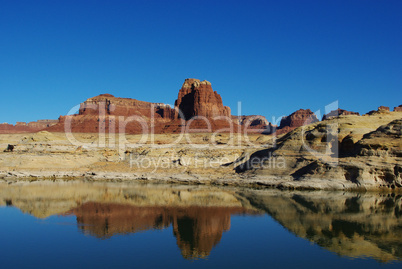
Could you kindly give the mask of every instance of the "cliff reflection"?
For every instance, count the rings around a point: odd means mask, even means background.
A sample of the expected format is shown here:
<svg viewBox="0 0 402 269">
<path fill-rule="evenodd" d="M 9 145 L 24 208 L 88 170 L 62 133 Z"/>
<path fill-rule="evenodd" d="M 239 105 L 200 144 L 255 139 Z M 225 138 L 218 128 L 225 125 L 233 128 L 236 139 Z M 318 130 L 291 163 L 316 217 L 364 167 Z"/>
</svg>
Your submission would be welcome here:
<svg viewBox="0 0 402 269">
<path fill-rule="evenodd" d="M 246 199 L 239 198 L 235 189 L 223 189 L 203 186 L 155 185 L 119 183 L 101 183 L 67 182 L 56 183 L 44 182 L 36 182 L 28 184 L 0 184 L 0 205 L 12 205 L 21 209 L 21 211 L 42 218 L 54 215 L 75 215 L 79 229 L 86 234 L 104 239 L 120 234 L 128 234 L 153 229 L 161 229 L 172 226 L 174 235 L 183 256 L 189 259 L 206 257 L 221 240 L 223 232 L 229 230 L 231 214 L 258 214 L 258 210 L 249 205 Z"/>
<path fill-rule="evenodd" d="M 257 208 L 264 210 L 282 225 L 295 235 L 309 240 L 341 256 L 356 257 L 371 257 L 383 262 L 402 259 L 402 195 L 391 194 L 328 192 L 288 192 L 266 191 L 249 191 L 242 194 Z"/>
<path fill-rule="evenodd" d="M 174 235 L 183 257 L 190 259 L 199 258 L 208 256 L 213 248 L 220 242 L 223 232 L 230 230 L 230 216 L 233 214 L 243 214 L 249 211 L 241 207 L 201 207 L 197 206 L 185 207 L 141 207 L 128 205 L 95 203 L 89 202 L 71 210 L 65 214 L 76 215 L 78 227 L 85 233 L 100 238 L 107 238 L 119 234 L 135 233 L 140 231 L 154 229 L 162 229 L 172 225 Z"/>
<path fill-rule="evenodd" d="M 183 257 L 187 258 L 200 257 L 204 257 L 208 256 L 212 248 L 220 242 L 223 231 L 228 231 L 230 228 L 230 215 L 232 214 L 247 213 L 243 208 L 195 208 L 191 209 L 179 210 L 173 220 L 173 226 L 174 234 L 177 240 L 177 244 L 181 250 Z"/>
<path fill-rule="evenodd" d="M 311 241 L 328 250 L 342 256 L 357 257 L 368 256 L 383 262 L 402 259 L 402 195 L 396 194 L 308 191 L 297 191 L 261 190 L 237 188 L 222 188 L 207 186 L 153 185 L 117 183 L 101 183 L 65 182 L 59 183 L 38 182 L 27 184 L 9 184 L 0 183 L 0 206 L 16 206 L 23 212 L 42 218 L 54 215 L 75 215 L 78 227 L 83 233 L 104 239 L 121 234 L 131 234 L 147 230 L 171 227 L 183 257 L 190 259 L 208 256 L 216 245 L 222 240 L 223 232 L 230 229 L 231 215 L 236 214 L 268 214 L 293 234 Z"/>
</svg>

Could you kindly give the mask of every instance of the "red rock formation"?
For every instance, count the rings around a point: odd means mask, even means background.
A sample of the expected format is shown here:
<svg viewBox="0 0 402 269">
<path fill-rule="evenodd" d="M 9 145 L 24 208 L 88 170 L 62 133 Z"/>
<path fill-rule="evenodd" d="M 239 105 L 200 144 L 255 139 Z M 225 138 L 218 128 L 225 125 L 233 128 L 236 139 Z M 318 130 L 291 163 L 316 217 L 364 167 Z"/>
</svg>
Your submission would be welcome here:
<svg viewBox="0 0 402 269">
<path fill-rule="evenodd" d="M 345 110 L 339 108 L 336 110 L 334 110 L 329 113 L 324 115 L 322 119 L 323 120 L 331 119 L 332 118 L 342 115 L 361 115 L 357 112 L 353 112 Z"/>
<path fill-rule="evenodd" d="M 380 106 L 378 109 L 378 111 L 390 111 L 390 108 L 385 106 Z"/>
<path fill-rule="evenodd" d="M 91 98 L 80 104 L 79 114 L 68 116 L 60 116 L 58 124 L 47 129 L 48 131 L 59 132 L 63 132 L 70 129 L 73 132 L 109 132 L 113 133 L 117 132 L 134 133 L 147 133 L 151 132 L 151 126 L 160 125 L 172 120 L 175 115 L 175 110 L 168 105 L 160 103 L 153 103 L 127 98 L 117 98 L 110 94 L 101 94 L 101 95 Z"/>
<path fill-rule="evenodd" d="M 179 133 L 183 131 L 192 132 L 242 132 L 246 129 L 256 132 L 262 132 L 268 126 L 272 127 L 263 116 L 246 116 L 236 117 L 230 115 L 230 108 L 223 105 L 221 96 L 212 90 L 211 83 L 207 81 L 202 81 L 195 79 L 186 79 L 178 94 L 178 98 L 175 103 L 175 109 L 163 103 L 153 103 L 127 98 L 119 98 L 109 94 L 103 94 L 88 99 L 80 104 L 79 113 L 74 115 L 60 116 L 57 122 L 43 121 L 28 124 L 20 123 L 15 126 L 6 125 L 0 126 L 0 133 L 12 130 L 20 132 L 33 132 L 44 129 L 51 132 L 64 132 L 99 133 L 130 133 L 134 134 L 145 133 Z"/>
<path fill-rule="evenodd" d="M 88 99 L 84 102 L 80 104 L 79 115 L 103 115 L 101 114 L 109 115 L 129 117 L 134 115 L 141 116 L 148 118 L 152 117 L 155 113 L 160 117 L 168 119 L 173 119 L 174 114 L 174 110 L 168 105 L 160 103 L 154 103 L 136 100 L 137 99 L 123 98 L 117 98 L 110 94 L 101 94 L 101 95 Z"/>
<path fill-rule="evenodd" d="M 35 122 L 24 123 L 26 122 L 17 122 L 16 125 L 8 124 L 6 123 L 0 124 L 0 133 L 22 133 L 37 132 L 54 125 L 58 123 L 58 120 L 39 120 Z"/>
<path fill-rule="evenodd" d="M 267 125 L 267 130 L 263 133 L 267 134 L 271 134 L 275 133 L 276 135 L 280 135 L 285 134 L 301 126 L 310 124 L 319 121 L 314 113 L 309 109 L 300 109 L 287 116 L 286 116 L 281 119 L 280 126 L 278 127 L 271 124 Z"/>
<path fill-rule="evenodd" d="M 296 128 L 301 126 L 310 124 L 319 121 L 314 113 L 309 109 L 299 109 L 291 114 L 291 115 L 283 117 L 281 120 L 279 128 L 277 129 L 276 134 L 282 134 L 290 131 Z"/>
<path fill-rule="evenodd" d="M 188 130 L 188 132 L 213 132 L 218 130 L 224 132 L 233 132 L 244 131 L 244 129 L 249 129 L 254 131 L 265 130 L 269 123 L 264 116 L 231 116 L 229 107 L 223 106 L 222 99 L 220 95 L 212 90 L 211 83 L 207 81 L 201 81 L 197 79 L 186 79 L 178 94 L 178 98 L 175 103 L 176 115 L 176 120 L 167 123 L 157 131 L 161 133 L 178 133 L 182 130 Z"/>
<path fill-rule="evenodd" d="M 17 126 L 15 126 L 11 124 L 6 123 L 2 123 L 1 125 L 0 123 L 0 133 L 15 133 L 30 132 L 25 129 L 27 128 L 22 128 L 16 125 Z"/>
<path fill-rule="evenodd" d="M 38 129 L 40 130 L 54 125 L 58 123 L 58 120 L 39 120 L 35 122 L 30 122 L 26 125 L 29 125 L 27 126 L 34 129 Z"/>
<path fill-rule="evenodd" d="M 277 128 L 273 130 L 273 133 L 275 133 L 275 135 L 280 135 L 285 134 L 295 129 L 296 128 L 298 127 L 292 127 L 286 126 L 282 128 L 281 129 Z"/>
<path fill-rule="evenodd" d="M 196 79 L 186 79 L 181 88 L 178 95 L 178 98 L 175 103 L 175 106 L 181 113 L 176 114 L 178 118 L 183 118 L 187 120 L 195 116 L 200 116 L 210 118 L 217 116 L 225 116 L 230 117 L 231 113 L 229 107 L 223 106 L 222 99 L 220 95 L 212 90 L 211 83 L 205 80 L 201 82 L 200 80 Z"/>
<path fill-rule="evenodd" d="M 242 116 L 233 116 L 232 114 L 232 119 L 236 124 L 240 125 L 240 126 L 243 131 L 244 132 L 249 134 L 253 133 L 270 134 L 274 133 L 277 128 L 277 126 L 269 122 L 268 121 L 265 117 L 260 115 Z"/>
<path fill-rule="evenodd" d="M 376 110 L 372 110 L 365 114 L 366 115 L 372 115 L 385 112 L 390 112 L 390 108 L 385 106 L 381 106 Z"/>
<path fill-rule="evenodd" d="M 394 107 L 394 112 L 402 112 L 402 105 L 397 106 L 399 107 Z"/>
<path fill-rule="evenodd" d="M 156 126 L 155 131 L 157 133 L 178 133 L 182 132 L 191 133 L 209 133 L 217 131 L 227 133 L 231 132 L 235 133 L 243 130 L 242 127 L 232 122 L 229 117 L 228 120 L 215 119 L 211 118 L 197 118 L 195 117 L 190 120 L 186 121 L 179 119 Z"/>
</svg>

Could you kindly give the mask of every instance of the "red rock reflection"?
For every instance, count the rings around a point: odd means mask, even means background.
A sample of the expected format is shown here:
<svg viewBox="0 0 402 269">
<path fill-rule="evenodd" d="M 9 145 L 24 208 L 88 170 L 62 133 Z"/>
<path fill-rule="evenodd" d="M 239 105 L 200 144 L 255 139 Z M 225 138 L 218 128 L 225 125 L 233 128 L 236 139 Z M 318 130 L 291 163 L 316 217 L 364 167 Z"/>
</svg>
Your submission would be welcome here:
<svg viewBox="0 0 402 269">
<path fill-rule="evenodd" d="M 196 206 L 188 207 L 142 207 L 118 204 L 108 204 L 89 202 L 71 210 L 65 214 L 77 216 L 77 223 L 82 231 L 87 234 L 100 238 L 107 238 L 119 234 L 135 233 L 141 231 L 153 229 L 162 229 L 172 225 L 177 244 L 180 249 L 183 256 L 188 259 L 207 257 L 213 248 L 220 242 L 223 232 L 230 230 L 230 215 L 235 214 L 256 213 L 241 207 L 200 207 Z"/>
</svg>

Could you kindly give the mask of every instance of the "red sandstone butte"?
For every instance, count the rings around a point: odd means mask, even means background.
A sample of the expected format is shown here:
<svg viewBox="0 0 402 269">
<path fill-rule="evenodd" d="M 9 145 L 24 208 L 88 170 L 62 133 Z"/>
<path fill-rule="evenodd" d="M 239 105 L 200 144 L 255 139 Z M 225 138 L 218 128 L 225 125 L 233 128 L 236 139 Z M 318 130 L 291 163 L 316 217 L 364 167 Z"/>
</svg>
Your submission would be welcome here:
<svg viewBox="0 0 402 269">
<path fill-rule="evenodd" d="M 273 128 L 272 129 L 271 133 L 275 132 L 276 135 L 279 135 L 287 133 L 301 126 L 310 124 L 319 121 L 315 114 L 309 109 L 299 109 L 288 116 L 284 116 L 281 120 L 280 125 L 277 129 Z"/>
<path fill-rule="evenodd" d="M 79 113 L 77 115 L 65 116 L 61 116 L 57 125 L 48 129 L 48 131 L 56 131 L 60 132 L 65 131 L 67 125 L 67 130 L 74 132 L 96 132 L 101 131 L 106 132 L 147 133 L 151 131 L 155 133 L 179 133 L 183 131 L 190 132 L 213 132 L 219 130 L 223 130 L 223 132 L 237 132 L 245 128 L 254 130 L 263 129 L 268 125 L 268 121 L 262 116 L 246 116 L 236 117 L 230 115 L 230 108 L 223 106 L 222 99 L 218 93 L 213 91 L 210 82 L 193 79 L 186 79 L 178 94 L 178 98 L 174 109 L 167 105 L 160 103 L 152 103 L 126 98 L 117 98 L 110 94 L 104 94 L 88 99 L 80 105 Z"/>
<path fill-rule="evenodd" d="M 179 118 L 183 118 L 187 120 L 195 116 L 199 116 L 208 118 L 212 118 L 218 116 L 224 116 L 229 117 L 231 116 L 231 112 L 229 107 L 223 105 L 221 96 L 217 92 L 212 90 L 211 83 L 205 80 L 201 81 L 197 79 L 186 79 L 181 88 L 178 95 L 178 98 L 175 103 L 175 107 L 177 107 L 181 113 L 176 116 Z"/>
<path fill-rule="evenodd" d="M 136 100 L 136 99 L 114 97 L 113 95 L 109 94 L 101 94 L 101 95 L 88 99 L 84 102 L 80 104 L 79 115 L 98 115 L 104 111 L 105 115 L 124 116 L 128 117 L 134 115 L 143 116 L 149 118 L 156 114 L 157 118 L 174 119 L 174 110 L 168 105 L 161 103 L 154 103 Z"/>
<path fill-rule="evenodd" d="M 179 133 L 183 131 L 190 132 L 212 132 L 216 131 L 225 132 L 242 132 L 249 129 L 253 132 L 262 132 L 269 126 L 273 126 L 262 116 L 231 116 L 231 109 L 223 105 L 222 98 L 217 92 L 212 90 L 211 83 L 207 81 L 201 81 L 197 79 L 186 79 L 181 87 L 174 108 L 162 103 L 153 103 L 127 98 L 119 98 L 109 94 L 102 94 L 88 99 L 81 103 L 78 114 L 62 116 L 57 120 L 50 122 L 45 126 L 35 125 L 35 129 L 24 126 L 0 125 L 0 133 L 27 131 L 35 132 L 44 129 L 51 132 L 66 132 L 95 133 L 99 132 L 110 133 L 122 132 L 135 134 L 144 133 Z"/>
<path fill-rule="evenodd" d="M 115 132 L 138 133 L 147 133 L 158 124 L 162 124 L 172 120 L 175 114 L 173 109 L 168 105 L 161 103 L 153 103 L 127 98 L 119 98 L 109 94 L 101 94 L 101 95 L 90 98 L 80 104 L 79 114 L 64 116 L 60 116 L 58 124 L 47 129 L 49 131 L 62 132 L 69 129 L 73 132 L 87 132 L 89 133 L 102 131 L 114 133 Z"/>
<path fill-rule="evenodd" d="M 336 110 L 334 110 L 329 113 L 324 115 L 322 119 L 323 120 L 331 119 L 332 118 L 343 115 L 361 115 L 357 112 L 355 112 L 344 110 L 339 108 Z"/>
<path fill-rule="evenodd" d="M 314 113 L 309 109 L 300 109 L 287 116 L 283 117 L 281 120 L 280 124 L 279 129 L 281 129 L 287 126 L 288 127 L 293 128 L 293 129 L 301 126 L 310 124 L 319 121 Z"/>
</svg>

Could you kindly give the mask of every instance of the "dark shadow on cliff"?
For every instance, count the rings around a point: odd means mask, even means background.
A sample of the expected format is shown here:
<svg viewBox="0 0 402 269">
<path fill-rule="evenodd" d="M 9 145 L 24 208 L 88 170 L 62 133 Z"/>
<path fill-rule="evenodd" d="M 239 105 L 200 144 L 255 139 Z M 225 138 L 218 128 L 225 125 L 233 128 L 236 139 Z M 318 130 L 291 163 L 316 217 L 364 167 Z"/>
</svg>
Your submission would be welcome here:
<svg viewBox="0 0 402 269">
<path fill-rule="evenodd" d="M 269 161 L 270 158 L 275 157 L 275 151 L 281 148 L 282 147 L 282 143 L 292 136 L 292 132 L 289 132 L 276 140 L 275 145 L 269 148 L 261 150 L 259 150 L 253 153 L 247 158 L 247 156 L 244 156 L 241 160 L 237 160 L 231 163 L 223 165 L 225 166 L 232 165 L 236 165 L 234 169 L 236 173 L 241 173 L 260 167 L 264 162 Z M 242 163 L 241 163 L 244 159 L 248 159 Z"/>
<path fill-rule="evenodd" d="M 252 154 L 250 156 L 246 161 L 236 166 L 235 167 L 234 169 L 236 173 L 242 173 L 249 170 L 256 168 L 261 165 L 270 158 L 275 150 L 271 148 L 270 149 L 266 149 L 255 152 Z M 240 161 L 244 160 L 245 158 L 244 156 Z M 232 164 L 236 165 L 236 162 L 232 163 L 228 165 Z"/>
</svg>

